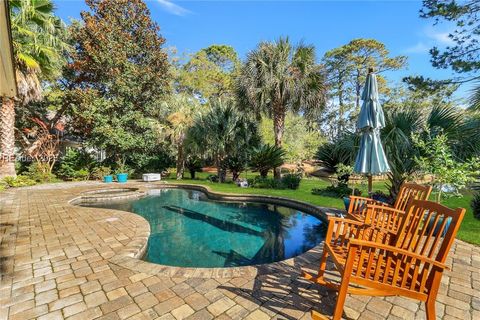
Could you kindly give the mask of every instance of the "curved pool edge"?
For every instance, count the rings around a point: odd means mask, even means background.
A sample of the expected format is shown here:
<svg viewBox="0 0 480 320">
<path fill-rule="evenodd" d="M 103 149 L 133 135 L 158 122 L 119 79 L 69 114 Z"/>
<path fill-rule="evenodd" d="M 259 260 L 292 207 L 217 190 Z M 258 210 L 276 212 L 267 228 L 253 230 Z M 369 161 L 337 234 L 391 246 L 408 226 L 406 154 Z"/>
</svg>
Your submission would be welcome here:
<svg viewBox="0 0 480 320">
<path fill-rule="evenodd" d="M 133 240 L 120 251 L 109 259 L 109 262 L 130 270 L 160 277 L 199 278 L 225 278 L 248 277 L 254 278 L 257 274 L 289 270 L 290 272 L 296 269 L 296 265 L 307 265 L 317 260 L 319 252 L 323 250 L 323 242 L 311 249 L 297 256 L 277 262 L 250 266 L 205 268 L 195 267 L 180 267 L 157 264 L 141 260 L 146 251 L 150 234 L 150 226 L 147 220 L 137 214 L 125 211 L 109 209 L 99 209 L 99 210 L 131 215 L 137 226 Z M 315 216 L 325 222 L 329 216 L 328 211 L 334 212 L 338 209 L 317 206 L 301 201 L 275 196 L 242 194 L 222 193 L 213 191 L 207 186 L 184 184 L 161 183 L 156 184 L 148 183 L 131 182 L 127 185 L 134 185 L 142 196 L 146 195 L 148 190 L 155 189 L 176 188 L 193 190 L 203 192 L 212 200 L 233 201 L 244 201 L 264 203 L 271 203 L 296 209 Z M 68 200 L 69 204 L 81 208 L 78 204 L 83 201 L 81 194 Z M 97 188 L 91 191 L 100 191 L 113 188 Z M 300 270 L 295 270 L 300 274 Z"/>
<path fill-rule="evenodd" d="M 343 210 L 319 206 L 298 200 L 276 196 L 249 194 L 243 194 L 225 193 L 214 191 L 208 186 L 189 184 L 164 183 L 153 186 L 149 186 L 148 189 L 171 188 L 180 188 L 193 190 L 203 192 L 206 194 L 209 199 L 223 201 L 243 201 L 263 203 L 271 203 L 296 209 L 315 216 L 325 222 L 326 222 L 329 216 L 334 216 Z"/>
</svg>

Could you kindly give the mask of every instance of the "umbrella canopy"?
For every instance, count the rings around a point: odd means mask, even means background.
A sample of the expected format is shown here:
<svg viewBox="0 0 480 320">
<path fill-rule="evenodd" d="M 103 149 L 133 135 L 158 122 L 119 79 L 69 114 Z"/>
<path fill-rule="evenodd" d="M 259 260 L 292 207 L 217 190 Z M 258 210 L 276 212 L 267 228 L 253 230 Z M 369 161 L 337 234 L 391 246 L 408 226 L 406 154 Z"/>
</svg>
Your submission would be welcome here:
<svg viewBox="0 0 480 320">
<path fill-rule="evenodd" d="M 368 175 L 369 181 L 368 188 L 370 193 L 372 190 L 372 175 L 382 174 L 391 171 L 380 139 L 380 129 L 385 126 L 384 114 L 378 96 L 378 89 L 376 76 L 371 69 L 367 77 L 362 97 L 363 103 L 357 123 L 357 128 L 362 134 L 359 151 L 357 155 L 354 170 L 355 172 Z"/>
</svg>

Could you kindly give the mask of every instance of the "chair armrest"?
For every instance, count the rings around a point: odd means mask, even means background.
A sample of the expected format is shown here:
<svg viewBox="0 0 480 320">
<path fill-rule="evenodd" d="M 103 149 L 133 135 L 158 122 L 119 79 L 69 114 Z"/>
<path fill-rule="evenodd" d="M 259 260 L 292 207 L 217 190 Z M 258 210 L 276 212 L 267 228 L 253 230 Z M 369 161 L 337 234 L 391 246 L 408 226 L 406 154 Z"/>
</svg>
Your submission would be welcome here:
<svg viewBox="0 0 480 320">
<path fill-rule="evenodd" d="M 349 214 L 358 213 L 363 211 L 364 213 L 366 210 L 366 206 L 369 205 L 375 205 L 380 206 L 391 207 L 391 206 L 387 204 L 370 198 L 358 196 L 350 196 L 349 199 L 350 199 L 350 203 L 349 207 L 347 211 Z"/>
<path fill-rule="evenodd" d="M 355 239 L 351 239 L 349 242 L 349 255 L 351 251 L 355 251 L 357 255 L 360 255 L 362 251 L 367 251 L 367 249 L 381 250 L 388 254 L 389 253 L 397 256 L 400 255 L 409 258 L 413 260 L 418 260 L 426 264 L 432 265 L 437 267 L 441 269 L 448 269 L 448 266 L 443 263 L 422 255 L 403 249 L 389 245 L 375 242 Z"/>
<path fill-rule="evenodd" d="M 366 211 L 365 218 L 365 222 L 370 224 L 374 227 L 382 228 L 396 233 L 406 215 L 404 211 L 385 206 L 369 204 Z"/>
<path fill-rule="evenodd" d="M 331 241 L 345 243 L 351 238 L 358 236 L 359 231 L 364 227 L 364 223 L 354 220 L 347 219 L 338 217 L 328 217 L 328 228 L 325 240 L 326 243 L 330 243 Z"/>
</svg>

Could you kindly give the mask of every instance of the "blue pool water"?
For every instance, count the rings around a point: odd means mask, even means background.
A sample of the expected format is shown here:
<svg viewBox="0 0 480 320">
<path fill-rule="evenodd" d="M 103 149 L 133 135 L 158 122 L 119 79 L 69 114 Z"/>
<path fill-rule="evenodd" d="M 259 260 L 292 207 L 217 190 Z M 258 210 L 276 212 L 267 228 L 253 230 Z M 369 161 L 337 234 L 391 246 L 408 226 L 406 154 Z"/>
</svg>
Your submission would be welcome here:
<svg viewBox="0 0 480 320">
<path fill-rule="evenodd" d="M 321 242 L 324 238 L 326 224 L 315 217 L 294 209 L 270 204 L 230 202 L 222 202 L 210 200 L 201 192 L 183 189 L 162 189 L 153 191 L 157 194 L 138 199 L 119 202 L 108 202 L 101 204 L 92 204 L 96 207 L 109 208 L 133 212 L 142 216 L 150 223 L 151 231 L 145 260 L 165 265 L 187 267 L 224 267 L 254 265 L 279 261 L 296 256 L 312 248 Z"/>
</svg>

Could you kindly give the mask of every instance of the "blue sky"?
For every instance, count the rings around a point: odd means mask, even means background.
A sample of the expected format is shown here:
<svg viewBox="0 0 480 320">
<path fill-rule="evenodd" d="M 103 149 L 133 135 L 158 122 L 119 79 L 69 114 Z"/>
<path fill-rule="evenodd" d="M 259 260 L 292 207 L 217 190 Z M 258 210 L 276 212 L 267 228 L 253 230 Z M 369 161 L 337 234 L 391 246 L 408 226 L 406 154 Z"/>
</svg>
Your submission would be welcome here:
<svg viewBox="0 0 480 320">
<path fill-rule="evenodd" d="M 176 47 L 179 52 L 193 52 L 213 44 L 231 44 L 243 58 L 248 51 L 253 49 L 259 41 L 276 39 L 280 36 L 288 36 L 295 42 L 302 41 L 316 45 L 318 60 L 329 50 L 347 43 L 354 38 L 374 38 L 386 44 L 392 55 L 408 55 L 408 65 L 406 69 L 386 74 L 391 82 L 400 81 L 402 77 L 410 75 L 421 75 L 437 79 L 452 77 L 451 71 L 434 69 L 431 65 L 428 50 L 434 45 L 444 47 L 449 44 L 448 34 L 453 29 L 447 25 L 433 26 L 433 21 L 419 18 L 419 11 L 421 7 L 421 1 L 188 1 L 148 0 L 147 4 L 155 21 L 160 25 L 162 34 L 167 40 L 167 46 Z M 79 18 L 80 11 L 88 9 L 82 0 L 56 0 L 57 14 L 67 22 L 72 18 Z M 468 88 L 461 88 L 458 93 L 459 98 L 465 96 Z"/>
</svg>

